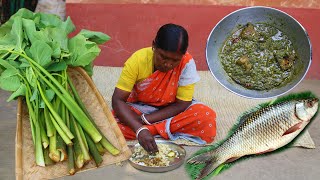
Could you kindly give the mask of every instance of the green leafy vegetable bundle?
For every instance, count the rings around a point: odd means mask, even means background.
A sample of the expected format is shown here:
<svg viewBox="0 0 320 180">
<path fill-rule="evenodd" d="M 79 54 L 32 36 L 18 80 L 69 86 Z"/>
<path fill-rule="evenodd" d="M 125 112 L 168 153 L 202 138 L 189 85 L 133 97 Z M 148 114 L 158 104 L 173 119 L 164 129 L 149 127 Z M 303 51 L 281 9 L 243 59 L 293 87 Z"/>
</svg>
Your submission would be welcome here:
<svg viewBox="0 0 320 180">
<path fill-rule="evenodd" d="M 0 28 L 0 88 L 12 92 L 8 101 L 14 100 L 19 96 L 23 96 L 28 108 L 33 142 L 35 150 L 36 165 L 43 166 L 66 160 L 69 160 L 69 173 L 74 175 L 76 167 L 79 168 L 83 167 L 92 157 L 98 166 L 102 161 L 102 155 L 107 151 L 114 155 L 119 154 L 119 150 L 114 147 L 103 135 L 97 127 L 84 106 L 67 73 L 68 66 L 82 66 L 91 76 L 92 72 L 92 62 L 99 55 L 100 51 L 98 44 L 104 43 L 111 38 L 107 35 L 100 32 L 96 32 L 83 30 L 73 37 L 69 39 L 68 34 L 74 31 L 75 27 L 69 17 L 65 22 L 55 15 L 39 13 L 34 13 L 26 9 L 21 9 L 15 14 L 4 24 Z"/>
</svg>

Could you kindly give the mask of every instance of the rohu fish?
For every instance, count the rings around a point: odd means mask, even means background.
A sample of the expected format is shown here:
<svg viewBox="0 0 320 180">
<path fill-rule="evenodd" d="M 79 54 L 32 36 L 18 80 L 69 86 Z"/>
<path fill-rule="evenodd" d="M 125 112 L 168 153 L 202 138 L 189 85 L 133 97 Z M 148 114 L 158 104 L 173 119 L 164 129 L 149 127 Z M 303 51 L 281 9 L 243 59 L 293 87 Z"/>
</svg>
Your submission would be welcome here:
<svg viewBox="0 0 320 180">
<path fill-rule="evenodd" d="M 318 109 L 318 98 L 305 98 L 307 99 L 296 100 L 292 100 L 268 106 L 247 114 L 240 118 L 239 125 L 232 135 L 218 147 L 212 150 L 195 156 L 188 160 L 187 163 L 192 164 L 205 164 L 204 168 L 200 171 L 196 179 L 201 179 L 205 177 L 222 164 L 231 162 L 245 155 L 260 154 L 273 151 L 291 142 L 305 127 L 316 113 Z"/>
</svg>

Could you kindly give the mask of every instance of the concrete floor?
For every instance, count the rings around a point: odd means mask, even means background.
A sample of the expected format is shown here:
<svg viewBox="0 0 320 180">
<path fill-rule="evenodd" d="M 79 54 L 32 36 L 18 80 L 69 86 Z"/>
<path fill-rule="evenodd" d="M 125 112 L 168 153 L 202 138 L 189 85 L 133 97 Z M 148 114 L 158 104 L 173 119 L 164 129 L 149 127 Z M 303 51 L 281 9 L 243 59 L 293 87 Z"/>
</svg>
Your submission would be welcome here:
<svg viewBox="0 0 320 180">
<path fill-rule="evenodd" d="M 264 157 L 254 158 L 238 163 L 215 178 L 216 180 L 225 179 L 240 179 L 253 180 L 257 179 L 264 180 L 276 179 L 285 180 L 300 180 L 304 179 L 308 180 L 319 179 L 320 175 L 320 120 L 318 116 L 309 127 L 310 134 L 316 145 L 316 149 L 290 148 L 280 153 L 274 154 Z M 13 179 L 15 178 L 15 158 L 14 154 L 16 117 L 16 101 L 8 103 L 5 101 L 9 97 L 9 93 L 0 90 L 0 145 L 0 180 Z M 148 173 L 139 171 L 130 166 L 127 162 L 124 162 L 122 166 L 110 165 L 112 166 L 103 167 L 85 172 L 79 173 L 73 176 L 69 176 L 61 178 L 69 180 L 74 179 L 95 179 L 99 180 L 112 179 L 137 179 L 141 180 L 148 179 L 188 179 L 188 177 L 183 166 L 173 171 L 159 174 L 160 173 Z M 186 147 L 188 157 L 197 150 L 200 149 L 195 147 Z"/>
</svg>

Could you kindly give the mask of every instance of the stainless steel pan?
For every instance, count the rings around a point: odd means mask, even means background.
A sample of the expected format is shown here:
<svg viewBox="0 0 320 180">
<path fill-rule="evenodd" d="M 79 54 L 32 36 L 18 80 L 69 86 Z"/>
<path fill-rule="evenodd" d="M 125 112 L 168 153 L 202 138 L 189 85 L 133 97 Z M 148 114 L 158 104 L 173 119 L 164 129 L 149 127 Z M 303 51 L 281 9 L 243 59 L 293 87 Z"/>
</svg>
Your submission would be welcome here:
<svg viewBox="0 0 320 180">
<path fill-rule="evenodd" d="M 261 99 L 275 97 L 284 94 L 294 88 L 305 76 L 311 64 L 312 56 L 311 43 L 307 33 L 303 26 L 296 20 L 285 12 L 269 7 L 256 6 L 254 7 L 250 7 L 237 10 L 226 16 L 213 28 L 208 38 L 206 48 L 206 55 L 207 63 L 212 74 L 221 85 L 232 92 L 243 97 Z M 279 29 L 287 35 L 293 43 L 301 62 L 297 62 L 296 66 L 297 74 L 293 80 L 284 86 L 267 91 L 260 91 L 247 89 L 236 83 L 230 78 L 228 76 L 224 70 L 218 56 L 219 52 L 227 37 L 237 30 L 238 25 L 244 25 L 249 22 L 254 23 L 267 23 Z"/>
</svg>

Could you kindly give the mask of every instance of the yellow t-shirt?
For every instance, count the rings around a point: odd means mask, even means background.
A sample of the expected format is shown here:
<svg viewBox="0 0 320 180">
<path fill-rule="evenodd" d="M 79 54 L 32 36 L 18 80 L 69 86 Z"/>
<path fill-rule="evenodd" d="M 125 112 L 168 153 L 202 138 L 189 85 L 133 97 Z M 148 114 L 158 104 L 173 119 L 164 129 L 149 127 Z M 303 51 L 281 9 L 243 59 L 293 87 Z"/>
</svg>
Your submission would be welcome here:
<svg viewBox="0 0 320 180">
<path fill-rule="evenodd" d="M 131 92 L 135 84 L 140 82 L 144 80 L 150 76 L 153 72 L 153 52 L 151 47 L 147 47 L 149 48 L 144 48 L 137 51 L 125 62 L 122 72 L 118 81 L 116 87 L 122 90 L 129 92 Z M 194 83 L 183 86 L 178 86 L 178 88 L 176 98 L 185 101 L 191 101 L 194 93 L 194 87 L 195 83 Z"/>
</svg>

